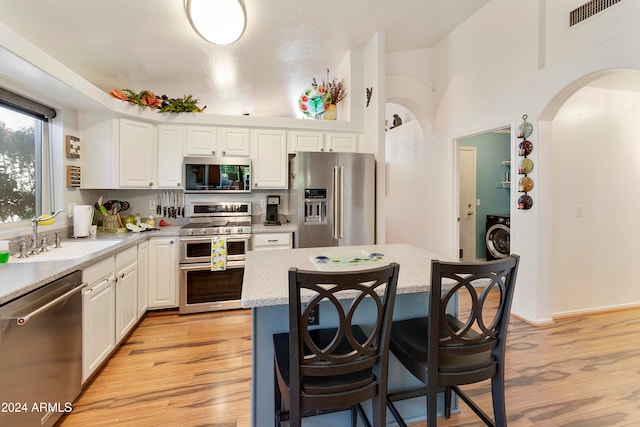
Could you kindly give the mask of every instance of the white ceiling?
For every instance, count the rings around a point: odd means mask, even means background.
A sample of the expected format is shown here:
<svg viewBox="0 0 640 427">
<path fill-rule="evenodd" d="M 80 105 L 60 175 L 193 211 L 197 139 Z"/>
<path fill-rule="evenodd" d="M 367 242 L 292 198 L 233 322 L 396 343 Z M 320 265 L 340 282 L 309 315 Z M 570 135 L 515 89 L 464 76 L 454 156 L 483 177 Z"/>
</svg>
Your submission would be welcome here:
<svg viewBox="0 0 640 427">
<path fill-rule="evenodd" d="M 393 52 L 431 47 L 488 2 L 488 0 L 321 0 L 245 0 L 248 20 L 245 36 L 231 46 L 217 46 L 204 41 L 193 31 L 185 14 L 183 0 L 0 0 L 0 21 L 102 90 L 126 88 L 138 91 L 146 89 L 173 97 L 191 94 L 199 99 L 209 113 L 274 117 L 298 117 L 296 102 L 301 92 L 308 88 L 313 76 L 319 80 L 326 76 L 326 68 L 332 69 L 330 78 L 349 50 L 366 42 L 378 31 L 386 33 L 386 51 Z"/>
</svg>

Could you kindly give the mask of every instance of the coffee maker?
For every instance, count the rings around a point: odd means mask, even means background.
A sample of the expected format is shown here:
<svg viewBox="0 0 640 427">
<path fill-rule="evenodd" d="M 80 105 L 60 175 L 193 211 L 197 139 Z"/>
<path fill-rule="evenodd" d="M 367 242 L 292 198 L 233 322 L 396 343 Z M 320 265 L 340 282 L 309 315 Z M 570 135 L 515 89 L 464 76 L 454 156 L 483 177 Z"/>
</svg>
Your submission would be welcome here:
<svg viewBox="0 0 640 427">
<path fill-rule="evenodd" d="M 281 225 L 281 224 L 278 218 L 278 206 L 280 202 L 280 196 L 276 195 L 267 195 L 266 212 L 266 220 L 263 225 Z"/>
</svg>

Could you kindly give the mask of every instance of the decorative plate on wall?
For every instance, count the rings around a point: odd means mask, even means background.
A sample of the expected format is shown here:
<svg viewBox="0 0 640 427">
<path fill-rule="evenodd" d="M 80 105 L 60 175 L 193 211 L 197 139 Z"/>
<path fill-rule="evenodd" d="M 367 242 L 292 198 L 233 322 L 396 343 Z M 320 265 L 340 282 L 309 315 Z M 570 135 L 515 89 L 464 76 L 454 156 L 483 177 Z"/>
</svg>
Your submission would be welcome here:
<svg viewBox="0 0 640 427">
<path fill-rule="evenodd" d="M 519 180 L 518 191 L 521 192 L 529 192 L 533 189 L 534 183 L 531 177 L 524 177 Z"/>
<path fill-rule="evenodd" d="M 533 148 L 533 144 L 531 141 L 525 140 L 519 144 L 518 153 L 521 156 L 527 156 L 532 152 Z"/>
<path fill-rule="evenodd" d="M 303 114 L 310 117 L 317 118 L 326 111 L 329 105 L 331 100 L 330 94 L 322 87 L 311 87 L 303 92 L 300 97 L 298 105 Z"/>
<path fill-rule="evenodd" d="M 527 138 L 532 134 L 533 128 L 532 124 L 530 123 L 525 121 L 519 126 L 517 134 L 518 138 Z"/>
<path fill-rule="evenodd" d="M 519 197 L 518 202 L 518 209 L 522 209 L 526 210 L 531 209 L 531 208 L 533 204 L 533 199 L 528 195 L 523 195 Z"/>
<path fill-rule="evenodd" d="M 520 161 L 518 167 L 518 173 L 521 174 L 529 174 L 533 170 L 534 164 L 532 160 L 531 159 L 525 158 Z"/>
</svg>

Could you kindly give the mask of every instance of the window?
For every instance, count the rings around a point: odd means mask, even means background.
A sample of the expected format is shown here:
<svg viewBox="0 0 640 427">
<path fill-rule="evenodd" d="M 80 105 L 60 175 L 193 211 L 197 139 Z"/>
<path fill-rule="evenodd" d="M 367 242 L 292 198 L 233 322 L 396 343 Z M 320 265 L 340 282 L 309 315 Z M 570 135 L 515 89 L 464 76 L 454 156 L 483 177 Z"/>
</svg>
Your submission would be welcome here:
<svg viewBox="0 0 640 427">
<path fill-rule="evenodd" d="M 48 120 L 56 116 L 56 112 L 51 108 L 0 87 L 0 224 L 14 223 L 29 220 L 43 211 L 43 198 L 53 193 L 48 189 L 43 189 L 43 172 L 49 172 L 49 136 Z"/>
<path fill-rule="evenodd" d="M 28 220 L 41 211 L 42 189 L 41 181 L 42 161 L 42 140 L 44 121 L 19 112 L 13 111 L 0 105 L 0 223 L 7 223 Z"/>
</svg>

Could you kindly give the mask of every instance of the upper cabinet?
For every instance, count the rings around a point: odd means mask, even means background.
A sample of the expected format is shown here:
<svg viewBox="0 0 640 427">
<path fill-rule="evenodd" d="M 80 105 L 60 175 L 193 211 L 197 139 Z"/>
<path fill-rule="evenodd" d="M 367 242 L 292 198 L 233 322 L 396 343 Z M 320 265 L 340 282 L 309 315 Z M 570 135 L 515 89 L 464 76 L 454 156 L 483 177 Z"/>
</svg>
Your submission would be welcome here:
<svg viewBox="0 0 640 427">
<path fill-rule="evenodd" d="M 81 188 L 102 189 L 117 188 L 119 184 L 118 160 L 119 146 L 119 120 L 103 114 L 95 113 L 79 112 L 79 123 L 81 146 Z"/>
<path fill-rule="evenodd" d="M 154 124 L 139 120 L 115 118 L 110 113 L 79 112 L 79 125 L 82 148 L 81 157 L 82 164 L 81 188 L 92 189 L 183 189 L 183 160 L 185 156 L 252 157 L 252 189 L 283 189 L 288 187 L 287 165 L 288 159 L 287 154 L 302 151 L 356 152 L 362 149 L 361 132 L 353 131 L 293 130 L 268 128 L 177 124 Z"/>
<path fill-rule="evenodd" d="M 155 182 L 154 157 L 154 129 L 152 124 L 124 119 L 120 119 L 119 128 L 119 181 L 120 187 L 143 188 L 150 188 L 157 184 Z"/>
<path fill-rule="evenodd" d="M 227 156 L 250 156 L 250 131 L 246 128 L 218 128 L 218 149 L 221 153 L 218 155 Z"/>
<path fill-rule="evenodd" d="M 218 128 L 211 126 L 186 126 L 186 133 L 185 155 L 200 156 L 248 156 L 250 151 L 249 134 L 248 129 L 234 128 Z"/>
<path fill-rule="evenodd" d="M 217 128 L 206 126 L 186 126 L 186 134 L 185 155 L 194 155 L 207 156 L 216 155 L 217 145 Z"/>
<path fill-rule="evenodd" d="M 324 151 L 324 132 L 302 131 L 292 131 L 290 134 L 290 152 L 305 151 Z"/>
<path fill-rule="evenodd" d="M 178 189 L 182 188 L 182 170 L 184 127 L 176 125 L 169 126 L 161 125 L 158 129 L 158 187 L 163 188 Z"/>
<path fill-rule="evenodd" d="M 157 136 L 155 127 L 148 123 L 124 119 L 116 119 L 101 113 L 80 113 L 79 118 L 82 149 L 81 153 L 82 167 L 81 188 L 100 189 L 127 188 L 152 188 L 157 186 L 155 161 Z"/>
<path fill-rule="evenodd" d="M 255 129 L 251 131 L 251 142 L 253 185 L 253 189 L 284 189 L 288 187 L 288 168 L 287 145 L 286 132 L 281 130 L 275 130 Z"/>
<path fill-rule="evenodd" d="M 359 150 L 358 142 L 359 138 L 359 135 L 354 133 L 345 133 L 329 132 L 325 134 L 325 143 L 328 151 L 341 152 L 358 152 Z"/>
<path fill-rule="evenodd" d="M 291 131 L 290 138 L 289 152 L 307 151 L 313 151 L 317 152 L 321 151 L 338 152 L 358 152 L 358 146 L 359 134 L 343 132 L 303 131 Z"/>
</svg>

